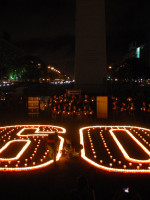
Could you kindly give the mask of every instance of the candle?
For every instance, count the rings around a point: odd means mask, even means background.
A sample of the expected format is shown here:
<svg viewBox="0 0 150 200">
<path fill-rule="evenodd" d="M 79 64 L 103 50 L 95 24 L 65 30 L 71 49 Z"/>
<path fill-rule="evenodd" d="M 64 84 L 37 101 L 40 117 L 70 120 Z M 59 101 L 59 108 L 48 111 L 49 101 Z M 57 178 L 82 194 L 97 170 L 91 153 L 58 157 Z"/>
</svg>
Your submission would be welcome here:
<svg viewBox="0 0 150 200">
<path fill-rule="evenodd" d="M 129 163 L 129 166 L 132 166 L 132 163 Z"/>
</svg>

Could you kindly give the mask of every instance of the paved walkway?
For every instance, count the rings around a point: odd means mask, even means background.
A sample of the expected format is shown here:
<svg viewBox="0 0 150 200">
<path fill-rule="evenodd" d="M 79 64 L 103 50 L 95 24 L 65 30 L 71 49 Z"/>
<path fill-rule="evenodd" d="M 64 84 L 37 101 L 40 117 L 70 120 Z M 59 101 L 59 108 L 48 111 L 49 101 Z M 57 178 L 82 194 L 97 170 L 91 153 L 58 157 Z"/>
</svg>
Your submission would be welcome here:
<svg viewBox="0 0 150 200">
<path fill-rule="evenodd" d="M 41 170 L 29 172 L 19 173 L 10 173 L 6 172 L 0 173 L 0 188 L 1 194 L 0 199 L 12 199 L 16 200 L 23 199 L 57 199 L 63 199 L 67 200 L 71 199 L 70 195 L 72 191 L 77 190 L 77 181 L 79 177 L 83 176 L 87 178 L 90 184 L 94 189 L 96 197 L 96 200 L 108 200 L 115 199 L 114 196 L 123 191 L 123 188 L 130 187 L 130 191 L 140 195 L 142 198 L 147 200 L 149 193 L 150 178 L 149 175 L 124 175 L 109 173 L 104 172 L 92 167 L 79 157 L 75 159 L 70 159 L 68 160 L 63 158 L 57 163 L 57 167 L 53 165 Z M 1 118 L 1 126 L 17 124 L 45 124 L 58 125 L 66 128 L 68 134 L 75 142 L 79 143 L 79 128 L 83 127 L 87 125 L 95 125 L 99 123 L 103 125 L 106 124 L 110 124 L 110 121 L 102 120 L 104 121 L 95 121 L 90 123 L 82 122 L 77 123 L 71 122 L 63 122 L 53 123 L 46 119 L 32 119 L 27 117 L 21 116 L 23 117 L 17 117 Z M 142 126 L 148 128 L 148 124 L 137 124 L 134 121 L 133 125 Z"/>
</svg>

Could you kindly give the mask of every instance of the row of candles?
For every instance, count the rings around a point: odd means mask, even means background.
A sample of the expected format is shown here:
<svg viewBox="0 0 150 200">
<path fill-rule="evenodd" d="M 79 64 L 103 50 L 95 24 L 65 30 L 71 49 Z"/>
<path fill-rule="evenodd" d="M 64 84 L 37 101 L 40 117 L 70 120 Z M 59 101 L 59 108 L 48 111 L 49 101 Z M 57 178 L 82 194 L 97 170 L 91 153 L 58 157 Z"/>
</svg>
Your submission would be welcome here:
<svg viewBox="0 0 150 200">
<path fill-rule="evenodd" d="M 109 150 L 105 140 L 102 133 L 103 131 L 102 129 L 100 132 L 100 136 L 103 142 L 104 146 L 105 147 L 110 159 L 112 159 L 113 162 L 112 164 L 112 161 L 110 164 L 109 162 L 109 167 L 113 167 L 113 163 L 115 163 L 117 163 L 117 160 L 114 158 L 113 157 L 111 154 L 110 150 Z M 90 132 L 90 128 L 88 131 L 88 136 L 91 146 L 91 147 L 93 154 L 94 158 L 97 158 L 93 143 Z M 137 135 L 141 137 L 140 138 L 142 138 L 143 141 L 150 146 L 150 144 L 142 137 L 141 136 L 136 130 L 136 134 L 139 134 Z M 135 167 L 138 169 L 139 169 L 143 166 L 142 163 L 138 163 L 138 166 Z M 127 165 L 124 164 L 122 165 L 123 169 L 127 169 L 128 168 Z M 134 165 L 132 164 L 134 163 L 130 162 L 127 164 L 131 167 Z M 120 165 L 122 164 L 122 161 L 119 160 L 118 163 Z M 103 160 L 100 160 L 100 164 L 103 164 Z M 146 130 L 144 133 L 148 136 L 150 135 L 148 134 L 147 134 Z M 148 169 L 150 169 L 150 165 L 149 163 Z M 105 127 L 105 130 L 107 130 L 107 127 Z M 135 130 L 133 130 L 134 131 L 135 133 Z M 108 128 L 110 128 L 109 126 Z M 130 130 L 132 130 L 131 128 Z M 119 131 L 119 128 L 118 129 Z M 143 132 L 143 129 L 142 130 Z"/>
<path fill-rule="evenodd" d="M 137 131 L 133 130 L 133 132 L 135 132 L 138 137 L 142 140 L 143 140 L 144 143 L 150 147 L 150 144 L 145 138 L 146 135 L 148 139 L 150 139 L 149 136 L 150 138 L 150 133 L 147 133 L 147 131 L 144 131 L 142 128 L 142 133 L 143 131 L 145 135 L 143 136 Z M 132 130 L 131 128 L 130 130 Z"/>
<path fill-rule="evenodd" d="M 33 159 L 35 156 L 39 147 L 41 140 L 38 140 L 38 144 L 37 144 L 35 149 L 34 150 L 34 151 L 29 158 L 27 158 L 23 160 L 17 160 L 16 162 L 17 164 L 15 166 L 16 168 L 19 167 L 20 164 L 23 163 L 24 163 L 24 167 L 27 167 L 28 165 L 33 166 L 31 165 L 35 166 L 36 165 L 36 161 L 34 161 L 33 160 Z M 46 150 L 43 156 L 42 157 L 41 159 L 40 157 L 40 162 L 43 163 L 44 161 L 44 159 L 45 161 L 49 152 L 49 150 Z M 8 160 L 7 163 L 9 163 L 4 165 L 6 169 L 8 167 L 8 164 L 10 165 L 15 161 Z M 34 162 L 29 162 L 32 161 Z M 6 163 L 6 162 L 2 162 L 5 163 Z M 1 164 L 1 160 L 0 162 Z"/>
<path fill-rule="evenodd" d="M 39 169 L 47 166 L 53 163 L 53 160 L 50 160 L 48 156 L 50 150 L 46 150 L 45 145 L 45 139 L 48 135 L 49 134 L 53 134 L 56 132 L 61 133 L 59 134 L 63 134 L 67 131 L 63 128 L 58 126 L 36 125 L 21 125 L 17 126 L 18 125 L 14 126 L 0 127 L 0 151 L 1 156 L 0 160 L 0 171 L 25 171 Z M 14 152 L 15 157 L 9 157 L 8 159 L 9 154 L 3 158 L 3 156 L 5 153 L 5 149 L 11 148 L 13 148 L 12 144 L 17 146 L 17 143 L 23 143 L 23 148 L 22 146 L 18 153 L 16 148 L 16 153 Z M 61 141 L 60 144 L 59 148 L 59 152 L 57 155 L 57 159 L 58 161 L 61 155 L 61 151 L 63 146 L 64 140 L 63 138 L 59 136 Z M 23 154 L 26 150 L 27 154 Z M 30 144 L 30 148 L 28 150 L 28 148 Z M 25 158 L 25 155 L 29 156 Z M 9 149 L 8 152 L 12 150 L 10 149 Z M 38 150 L 40 147 L 40 151 Z"/>
<path fill-rule="evenodd" d="M 19 141 L 14 137 L 12 141 L 11 137 L 13 137 L 12 134 L 15 129 L 14 128 L 8 131 L 7 130 L 6 127 L 4 130 L 3 128 L 0 132 L 2 135 L 1 134 L 1 138 L 0 140 L 4 142 L 8 142 L 8 140 L 11 140 L 11 143 Z M 29 161 L 33 160 L 33 158 L 37 152 L 38 149 L 40 144 L 41 140 L 39 139 L 33 153 L 32 154 L 27 160 L 27 157 L 24 161 L 25 162 L 24 165 L 26 168 L 28 165 Z M 9 160 L 0 160 L 0 164 L 3 164 L 5 167 L 6 168 L 13 163 L 14 163 L 15 160 L 11 160 L 7 159 Z M 43 161 L 44 163 L 44 159 L 45 161 L 48 154 L 49 150 L 47 150 L 44 154 L 42 158 L 43 159 L 40 159 L 41 164 Z M 45 132 L 46 130 L 46 132 L 51 131 L 52 133 L 52 126 L 50 129 L 46 129 L 46 127 L 43 127 L 41 131 Z M 36 142 L 39 137 L 44 138 L 44 136 L 40 135 L 42 136 L 33 136 L 33 141 Z M 20 163 L 23 162 L 23 160 L 21 161 L 22 160 L 17 160 L 16 163 L 15 167 L 19 167 Z M 35 166 L 36 164 L 35 160 L 34 162 L 33 162 L 29 164 Z M 17 137 L 20 138 L 23 142 L 24 140 L 24 138 L 22 137 Z M 58 129 L 54 129 L 55 131 L 57 130 L 58 132 Z M 28 138 L 28 135 L 26 135 L 26 138 Z M 6 134 L 5 131 L 7 131 L 7 132 Z M 4 163 L 8 162 L 7 163 L 7 164 Z M 4 139 L 5 137 L 5 141 Z"/>
</svg>

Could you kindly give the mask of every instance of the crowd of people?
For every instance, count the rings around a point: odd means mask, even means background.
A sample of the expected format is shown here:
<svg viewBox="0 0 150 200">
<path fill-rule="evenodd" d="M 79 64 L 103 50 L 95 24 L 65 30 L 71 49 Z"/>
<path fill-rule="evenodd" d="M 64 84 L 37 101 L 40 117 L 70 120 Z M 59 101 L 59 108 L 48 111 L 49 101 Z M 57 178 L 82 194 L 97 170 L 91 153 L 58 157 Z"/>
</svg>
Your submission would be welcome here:
<svg viewBox="0 0 150 200">
<path fill-rule="evenodd" d="M 44 113 L 48 113 L 52 121 L 59 120 L 63 120 L 67 119 L 68 120 L 72 119 L 77 120 L 87 120 L 85 121 L 91 120 L 95 117 L 96 111 L 96 100 L 95 96 L 92 96 L 90 97 L 87 95 L 86 94 L 82 96 L 80 95 L 67 95 L 66 93 L 64 94 L 59 96 L 55 95 L 48 98 L 44 100 L 45 99 L 41 99 L 40 102 L 40 110 L 41 114 Z"/>
<path fill-rule="evenodd" d="M 150 116 L 150 101 L 146 100 L 146 99 L 141 101 L 137 101 L 136 99 L 129 97 L 125 99 L 122 99 L 117 97 L 113 97 L 112 99 L 111 108 L 112 113 L 112 117 L 114 120 L 118 120 L 120 118 L 128 120 L 134 120 L 139 117 L 144 120 L 148 119 Z"/>
<path fill-rule="evenodd" d="M 69 95 L 65 94 L 58 96 L 56 95 L 48 97 L 50 98 L 40 100 L 40 110 L 41 114 L 43 113 L 47 113 L 50 117 L 52 121 L 63 120 L 76 120 L 81 121 L 79 120 L 86 121 L 90 121 L 94 119 L 96 119 L 97 114 L 96 110 L 97 108 L 96 101 L 96 97 L 94 96 L 90 96 L 86 94 L 84 95 Z M 150 103 L 149 99 L 145 99 L 139 100 L 133 97 L 122 98 L 116 97 L 110 97 L 109 100 L 108 105 L 109 109 L 108 110 L 108 114 L 109 118 L 112 118 L 112 120 L 117 121 L 121 119 L 126 121 L 129 120 L 134 120 L 140 117 L 144 120 L 150 118 Z"/>
</svg>

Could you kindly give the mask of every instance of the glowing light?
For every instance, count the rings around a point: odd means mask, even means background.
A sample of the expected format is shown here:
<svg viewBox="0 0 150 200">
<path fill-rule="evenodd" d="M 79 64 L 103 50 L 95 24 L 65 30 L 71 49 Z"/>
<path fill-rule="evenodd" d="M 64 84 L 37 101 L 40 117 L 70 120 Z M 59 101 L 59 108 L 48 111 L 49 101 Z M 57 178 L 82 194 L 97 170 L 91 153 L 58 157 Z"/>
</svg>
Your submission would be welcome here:
<svg viewBox="0 0 150 200">
<path fill-rule="evenodd" d="M 150 130 L 145 128 L 128 126 L 89 126 L 91 127 L 86 127 L 82 128 L 79 130 L 80 138 L 80 142 L 83 146 L 83 148 L 81 151 L 81 157 L 90 164 L 102 170 L 109 171 L 109 172 L 130 173 L 150 173 L 150 167 L 146 165 L 150 164 L 150 159 L 145 160 L 141 160 L 129 157 L 129 156 L 119 140 L 117 138 L 117 133 L 115 136 L 114 132 L 118 130 L 120 134 L 127 134 L 144 152 L 144 153 L 148 155 L 149 158 L 150 154 L 150 151 L 144 146 L 144 142 L 148 142 L 148 146 L 149 146 L 149 142 L 147 138 L 145 140 L 144 136 L 145 132 L 147 132 L 146 137 L 150 132 Z M 108 156 L 104 163 L 101 159 L 103 157 L 97 156 L 98 157 L 100 161 L 95 160 L 93 155 L 93 159 L 92 157 L 92 153 L 90 157 L 89 153 L 87 158 L 86 151 L 86 149 L 91 148 L 91 145 L 87 146 L 88 145 L 84 143 L 84 138 L 86 135 L 87 131 L 91 130 L 91 129 L 96 130 L 96 129 L 100 129 L 99 138 L 103 139 L 103 137 L 106 142 L 105 142 L 109 148 L 105 149 L 107 148 L 101 146 L 101 148 L 104 148 L 107 153 L 112 153 L 109 157 L 110 161 L 111 161 L 114 152 L 110 149 L 114 147 L 118 152 L 115 156 L 113 156 L 117 158 L 112 160 L 114 164 L 110 165 L 113 163 L 106 163 L 109 162 L 108 158 Z M 94 140 L 94 135 L 98 134 L 95 130 L 95 133 L 92 131 L 92 144 L 96 154 L 97 155 L 98 148 L 97 139 Z M 113 147 L 107 144 L 107 140 L 110 140 L 110 136 L 113 138 L 114 142 L 112 145 Z M 138 136 L 138 134 L 141 130 L 141 134 L 144 139 L 144 140 Z M 137 166 L 133 165 L 132 163 L 136 163 L 139 165 Z M 103 135 L 102 135 L 106 130 L 107 134 Z M 120 166 L 119 169 L 117 164 L 121 165 Z M 122 155 L 120 154 L 119 151 L 121 151 Z M 133 130 L 133 133 L 129 132 Z M 135 133 L 137 137 L 134 136 Z M 143 143 L 140 141 L 145 141 L 143 142 Z M 122 167 L 121 163 L 123 163 Z M 102 149 L 99 150 L 102 151 Z M 139 137 L 138 139 L 136 138 Z M 118 155 L 119 157 L 116 156 Z M 115 160 L 117 159 L 118 161 Z"/>
<path fill-rule="evenodd" d="M 15 156 L 17 157 L 9 158 L 0 158 L 0 161 L 8 161 L 12 160 L 10 161 L 17 160 L 18 160 L 28 147 L 30 145 L 31 141 L 27 140 L 12 140 L 14 141 L 10 141 L 5 144 L 0 150 L 0 154 L 1 153 L 8 148 L 10 144 L 18 142 L 17 143 L 27 142 L 26 143 L 19 153 Z"/>
<path fill-rule="evenodd" d="M 149 163 L 150 161 L 150 159 L 146 160 L 139 160 L 131 158 L 129 156 L 121 144 L 117 138 L 114 134 L 113 132 L 116 131 L 118 131 L 118 129 L 112 129 L 114 130 L 110 130 L 108 131 L 112 134 L 111 135 L 115 141 L 121 151 L 126 159 L 131 162 L 137 163 L 141 162 L 142 163 Z M 134 135 L 130 133 L 130 131 L 122 129 L 119 129 L 119 131 L 126 131 L 127 134 L 141 147 L 145 152 L 146 154 L 147 152 L 148 156 L 150 156 L 150 152 L 146 147 L 145 148 L 143 144 L 142 146 L 142 143 L 133 136 Z"/>
<path fill-rule="evenodd" d="M 136 57 L 139 58 L 140 58 L 140 48 L 139 46 L 136 50 Z"/>
<path fill-rule="evenodd" d="M 5 137 L 3 136 L 7 135 L 2 133 L 6 131 L 9 130 L 9 134 L 11 134 L 11 139 L 9 142 L 10 136 L 8 140 L 7 138 L 5 145 L 3 142 L 3 145 L 0 150 L 1 155 L 4 155 L 2 154 L 5 150 L 10 148 L 10 145 L 14 145 L 19 143 L 23 143 L 24 145 L 19 152 L 18 154 L 18 151 L 14 157 L 9 157 L 9 155 L 6 155 L 8 156 L 3 158 L 2 156 L 1 156 L 0 161 L 0 171 L 24 171 L 40 169 L 44 167 L 48 166 L 54 162 L 54 160 L 50 160 L 46 157 L 49 151 L 40 149 L 40 153 L 42 150 L 45 157 L 44 161 L 42 158 L 43 156 L 39 155 L 37 149 L 42 142 L 44 142 L 45 138 L 49 134 L 53 134 L 56 130 L 59 134 L 63 134 L 67 131 L 63 128 L 58 126 L 38 125 L 18 125 L 14 126 L 0 127 L 0 131 L 1 133 L 0 138 Z M 59 136 L 58 136 L 60 140 L 58 152 L 56 156 L 56 162 L 60 159 L 64 141 L 63 137 Z M 31 145 L 33 146 L 33 142 L 36 148 L 34 148 L 34 150 L 30 155 L 28 151 L 28 153 L 29 157 L 24 158 L 24 154 L 27 150 L 30 151 L 28 147 Z M 35 141 L 33 138 L 35 137 L 37 137 L 41 138 Z M 32 160 L 32 165 L 30 161 L 28 164 L 28 160 Z M 8 164 L 4 164 L 7 160 Z M 17 164 L 13 163 L 17 161 Z M 36 161 L 40 161 L 40 163 L 38 162 Z M 45 131 L 44 128 L 42 127 L 45 127 Z M 43 131 L 41 131 L 42 129 L 43 128 Z M 29 135 L 28 133 L 29 130 Z"/>
</svg>

